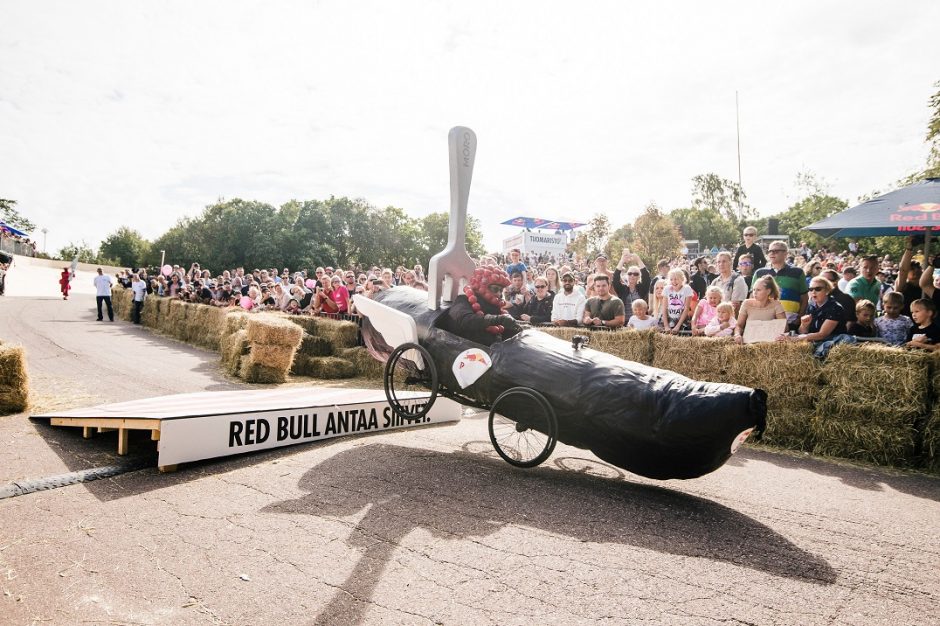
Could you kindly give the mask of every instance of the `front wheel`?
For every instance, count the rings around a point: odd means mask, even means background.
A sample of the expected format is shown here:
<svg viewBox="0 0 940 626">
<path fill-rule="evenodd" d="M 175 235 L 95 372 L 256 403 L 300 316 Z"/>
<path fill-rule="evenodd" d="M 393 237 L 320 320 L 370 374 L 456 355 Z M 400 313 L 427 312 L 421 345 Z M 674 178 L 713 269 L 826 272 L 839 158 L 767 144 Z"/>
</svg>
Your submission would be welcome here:
<svg viewBox="0 0 940 626">
<path fill-rule="evenodd" d="M 426 416 L 437 398 L 439 389 L 438 376 L 434 362 L 429 352 L 423 347 L 415 343 L 406 343 L 397 347 L 391 354 L 386 362 L 383 379 L 386 398 L 396 416 L 410 420 L 420 419 Z M 418 409 L 413 399 L 407 397 L 399 398 L 400 392 L 421 392 L 430 390 L 430 396 L 424 405 Z"/>
<path fill-rule="evenodd" d="M 524 468 L 534 467 L 545 461 L 551 454 L 557 442 L 558 428 L 556 415 L 546 398 L 539 392 L 527 387 L 514 387 L 504 392 L 493 402 L 489 415 L 488 426 L 490 439 L 496 451 L 505 461 L 514 466 Z M 510 419 L 497 412 L 501 405 L 512 412 L 515 418 Z"/>
</svg>

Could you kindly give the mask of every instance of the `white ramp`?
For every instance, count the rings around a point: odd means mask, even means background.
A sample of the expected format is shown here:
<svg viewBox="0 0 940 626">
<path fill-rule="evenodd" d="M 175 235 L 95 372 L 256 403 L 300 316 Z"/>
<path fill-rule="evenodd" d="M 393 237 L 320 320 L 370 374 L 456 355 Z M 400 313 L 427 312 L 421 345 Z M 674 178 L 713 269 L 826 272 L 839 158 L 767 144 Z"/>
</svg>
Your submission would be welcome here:
<svg viewBox="0 0 940 626">
<path fill-rule="evenodd" d="M 348 435 L 363 434 L 432 423 L 459 421 L 463 408 L 456 402 L 439 397 L 426 417 L 414 420 L 399 419 L 392 411 L 382 391 L 378 390 L 314 387 L 295 387 L 259 390 L 191 393 L 150 398 L 31 416 L 36 419 L 49 419 L 51 425 L 83 427 L 86 438 L 97 432 L 115 430 L 119 431 L 118 454 L 126 454 L 129 430 L 150 430 L 152 439 L 158 441 L 158 465 L 162 471 L 172 471 L 180 463 L 231 455 Z M 403 404 L 418 407 L 429 398 L 429 393 L 402 393 Z"/>
</svg>

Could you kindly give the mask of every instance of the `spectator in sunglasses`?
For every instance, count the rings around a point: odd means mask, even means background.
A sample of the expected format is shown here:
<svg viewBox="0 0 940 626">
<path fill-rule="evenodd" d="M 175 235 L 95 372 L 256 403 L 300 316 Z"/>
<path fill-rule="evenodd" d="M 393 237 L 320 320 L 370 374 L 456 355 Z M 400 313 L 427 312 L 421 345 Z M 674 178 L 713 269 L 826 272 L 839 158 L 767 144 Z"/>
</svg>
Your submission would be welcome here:
<svg viewBox="0 0 940 626">
<path fill-rule="evenodd" d="M 551 319 L 553 296 L 549 289 L 548 281 L 543 275 L 534 280 L 535 295 L 526 302 L 522 313 L 520 319 L 531 324 L 537 324 L 548 323 Z"/>
<path fill-rule="evenodd" d="M 767 259 L 764 254 L 763 250 L 757 240 L 757 229 L 752 226 L 748 226 L 742 231 L 743 243 L 738 247 L 733 256 L 735 263 L 732 269 L 738 272 L 738 267 L 737 262 L 743 254 L 751 254 L 755 270 L 762 268 L 767 264 Z M 784 244 L 785 249 L 787 244 Z"/>
<path fill-rule="evenodd" d="M 648 270 L 639 255 L 631 253 L 628 249 L 624 249 L 613 275 L 612 286 L 617 296 L 623 301 L 627 320 L 633 315 L 633 302 L 645 299 L 650 289 L 650 275 Z M 626 266 L 626 282 L 623 281 L 623 270 Z"/>
<path fill-rule="evenodd" d="M 795 336 L 782 335 L 778 336 L 777 341 L 802 341 L 823 342 L 846 332 L 845 312 L 842 306 L 834 299 L 830 297 L 833 287 L 832 283 L 823 277 L 817 276 L 812 279 L 809 288 L 812 300 L 808 308 L 808 313 L 802 317 L 799 329 L 799 334 Z"/>
</svg>

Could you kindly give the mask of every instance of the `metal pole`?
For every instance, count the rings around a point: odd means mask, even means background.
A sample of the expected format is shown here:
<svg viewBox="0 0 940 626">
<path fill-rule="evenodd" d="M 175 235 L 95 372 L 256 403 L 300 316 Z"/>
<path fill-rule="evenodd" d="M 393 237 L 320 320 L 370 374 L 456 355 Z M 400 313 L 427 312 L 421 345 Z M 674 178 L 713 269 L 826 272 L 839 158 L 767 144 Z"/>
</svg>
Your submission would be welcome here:
<svg viewBox="0 0 940 626">
<path fill-rule="evenodd" d="M 160 265 L 161 269 L 164 265 L 165 257 L 165 250 L 161 250 L 161 260 Z"/>
<path fill-rule="evenodd" d="M 736 125 L 737 147 L 738 180 L 739 188 L 743 189 L 742 183 L 741 168 L 740 134 L 739 111 L 739 104 L 738 93 L 737 89 L 735 93 L 736 115 Z M 739 210 L 740 208 L 740 200 L 739 202 Z"/>
</svg>

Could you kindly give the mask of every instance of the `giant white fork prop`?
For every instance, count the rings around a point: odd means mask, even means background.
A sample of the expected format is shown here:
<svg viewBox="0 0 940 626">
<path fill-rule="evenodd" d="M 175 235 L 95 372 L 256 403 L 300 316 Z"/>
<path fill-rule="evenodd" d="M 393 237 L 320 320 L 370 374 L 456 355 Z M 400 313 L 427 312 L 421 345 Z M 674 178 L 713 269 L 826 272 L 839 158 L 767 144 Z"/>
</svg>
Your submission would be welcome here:
<svg viewBox="0 0 940 626">
<path fill-rule="evenodd" d="M 468 281 L 472 276 L 476 266 L 466 250 L 466 227 L 468 196 L 471 182 L 477 144 L 475 133 L 471 129 L 464 127 L 456 127 L 451 129 L 448 136 L 449 148 L 450 180 L 451 201 L 447 244 L 443 250 L 431 258 L 429 264 L 428 306 L 432 309 L 438 309 L 442 301 L 451 302 L 456 298 L 461 287 L 461 280 Z"/>
</svg>

